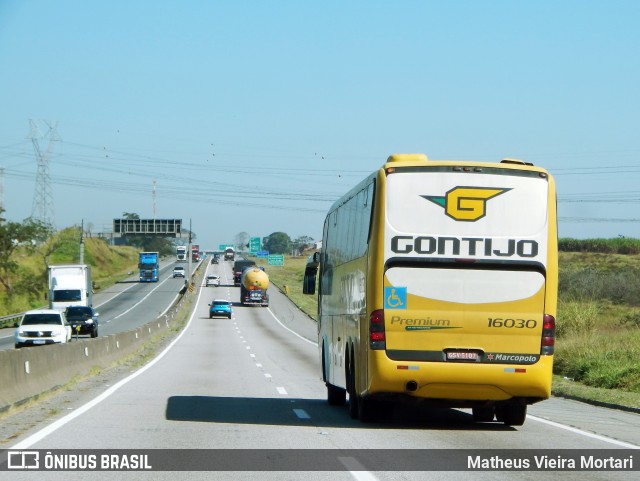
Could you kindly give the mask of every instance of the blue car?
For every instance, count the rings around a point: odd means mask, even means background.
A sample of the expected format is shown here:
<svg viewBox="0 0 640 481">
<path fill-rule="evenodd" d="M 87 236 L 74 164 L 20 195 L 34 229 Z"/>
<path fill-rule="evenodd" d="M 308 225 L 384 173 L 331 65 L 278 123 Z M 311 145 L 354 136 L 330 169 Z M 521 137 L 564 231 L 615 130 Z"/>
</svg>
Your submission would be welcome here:
<svg viewBox="0 0 640 481">
<path fill-rule="evenodd" d="M 216 316 L 221 316 L 228 317 L 230 320 L 232 316 L 232 302 L 225 300 L 214 300 L 210 305 L 209 314 L 210 319 Z"/>
</svg>

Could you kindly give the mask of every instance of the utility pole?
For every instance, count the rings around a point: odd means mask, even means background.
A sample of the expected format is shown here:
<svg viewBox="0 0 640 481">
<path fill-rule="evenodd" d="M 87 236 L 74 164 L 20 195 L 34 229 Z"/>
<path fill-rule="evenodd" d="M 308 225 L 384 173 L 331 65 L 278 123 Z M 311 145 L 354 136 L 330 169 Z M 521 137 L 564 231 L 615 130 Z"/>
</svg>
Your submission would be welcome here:
<svg viewBox="0 0 640 481">
<path fill-rule="evenodd" d="M 192 254 L 192 239 L 191 224 L 191 220 L 190 218 L 189 229 L 188 250 L 187 248 L 188 265 L 187 278 L 184 282 L 188 285 L 191 278 L 191 274 Z"/>
<path fill-rule="evenodd" d="M 4 168 L 0 167 L 0 212 L 4 210 Z"/>
<path fill-rule="evenodd" d="M 154 222 L 156 219 L 156 179 L 153 179 L 152 193 L 153 211 L 153 216 Z"/>
<path fill-rule="evenodd" d="M 84 247 L 85 249 L 83 238 L 83 219 L 81 223 L 80 240 L 80 249 L 79 264 L 84 264 Z"/>
</svg>

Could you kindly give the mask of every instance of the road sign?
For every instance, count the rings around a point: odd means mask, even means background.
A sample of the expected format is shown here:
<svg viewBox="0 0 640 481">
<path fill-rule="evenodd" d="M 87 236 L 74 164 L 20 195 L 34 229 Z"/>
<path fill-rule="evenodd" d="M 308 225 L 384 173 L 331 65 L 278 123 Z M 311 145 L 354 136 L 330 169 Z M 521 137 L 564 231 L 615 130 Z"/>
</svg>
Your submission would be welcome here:
<svg viewBox="0 0 640 481">
<path fill-rule="evenodd" d="M 224 250 L 228 247 L 234 247 L 233 244 L 219 244 L 219 250 L 222 251 L 226 251 Z"/>
<path fill-rule="evenodd" d="M 261 238 L 259 237 L 251 237 L 250 240 L 249 245 L 249 249 L 251 254 L 255 254 L 260 250 L 261 242 Z"/>
<path fill-rule="evenodd" d="M 268 258 L 269 254 L 269 251 L 267 250 L 261 250 L 256 253 L 256 257 L 261 258 Z"/>
<path fill-rule="evenodd" d="M 268 258 L 268 265 L 275 266 L 284 266 L 284 256 L 282 255 L 269 255 Z"/>
</svg>

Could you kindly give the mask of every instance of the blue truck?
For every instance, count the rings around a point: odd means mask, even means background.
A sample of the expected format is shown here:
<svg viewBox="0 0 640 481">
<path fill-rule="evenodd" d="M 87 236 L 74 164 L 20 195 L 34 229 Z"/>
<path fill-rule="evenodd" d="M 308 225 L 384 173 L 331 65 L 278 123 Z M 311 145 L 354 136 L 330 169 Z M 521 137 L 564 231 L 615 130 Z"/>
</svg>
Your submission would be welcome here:
<svg viewBox="0 0 640 481">
<path fill-rule="evenodd" d="M 159 252 L 139 252 L 139 276 L 140 282 L 158 282 L 159 258 Z"/>
</svg>

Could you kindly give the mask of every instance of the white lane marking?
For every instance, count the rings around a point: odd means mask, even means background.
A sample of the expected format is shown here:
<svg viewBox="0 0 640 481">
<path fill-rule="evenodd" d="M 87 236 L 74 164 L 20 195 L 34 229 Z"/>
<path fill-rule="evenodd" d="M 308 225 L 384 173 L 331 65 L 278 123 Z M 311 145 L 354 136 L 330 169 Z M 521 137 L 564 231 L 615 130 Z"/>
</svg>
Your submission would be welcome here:
<svg viewBox="0 0 640 481">
<path fill-rule="evenodd" d="M 356 459 L 352 457 L 338 457 L 339 462 L 348 469 L 350 474 L 355 479 L 359 481 L 376 481 L 379 479 L 371 473 L 367 471 L 361 463 Z"/>
<path fill-rule="evenodd" d="M 317 342 L 312 341 L 302 336 L 289 328 L 282 323 L 275 315 L 271 310 L 271 308 L 267 308 L 268 311 L 276 321 L 279 324 L 285 329 L 301 339 L 307 342 L 316 346 L 318 345 Z"/>
<path fill-rule="evenodd" d="M 267 379 L 271 379 L 272 377 L 272 375 L 268 373 L 265 373 L 264 375 Z"/>
<path fill-rule="evenodd" d="M 137 285 L 141 284 L 140 282 L 134 281 L 131 286 L 128 287 L 116 293 L 111 297 L 100 304 L 95 306 L 96 309 L 109 302 L 125 292 Z M 162 283 L 166 282 L 168 279 L 167 277 Z M 169 266 L 171 265 L 170 263 Z"/>
<path fill-rule="evenodd" d="M 256 355 L 252 353 L 251 355 L 250 353 L 250 357 L 255 358 L 256 356 Z"/>
<path fill-rule="evenodd" d="M 160 283 L 153 289 L 144 297 L 130 308 L 127 310 L 116 316 L 111 319 L 111 321 L 117 319 L 122 316 L 126 314 L 142 303 L 144 301 L 156 290 L 162 286 L 165 282 L 169 280 L 169 278 L 166 278 L 165 280 Z"/>
<path fill-rule="evenodd" d="M 279 394 L 282 395 L 289 395 L 284 387 L 277 387 L 276 389 Z"/>
<path fill-rule="evenodd" d="M 140 375 L 153 366 L 166 355 L 169 351 L 181 338 L 187 331 L 196 315 L 197 309 L 194 309 L 192 314 L 184 329 L 178 335 L 157 357 L 153 359 L 147 364 L 126 378 L 118 382 L 98 396 L 80 407 L 71 413 L 61 418 L 8 449 L 28 449 L 34 444 L 43 439 L 68 423 L 86 412 L 90 409 L 106 399 L 120 388 Z M 196 306 L 200 304 L 200 298 L 202 294 L 202 290 L 199 291 Z"/>
<path fill-rule="evenodd" d="M 256 367 L 261 368 L 263 367 L 261 363 L 256 363 Z"/>
<path fill-rule="evenodd" d="M 532 419 L 532 420 L 546 424 L 578 434 L 587 437 L 595 439 L 612 444 L 623 447 L 633 449 L 640 449 L 640 446 L 634 445 L 633 444 L 617 440 L 593 433 L 591 433 L 575 428 L 568 426 L 552 421 L 541 418 L 531 415 L 527 415 L 527 419 Z"/>
<path fill-rule="evenodd" d="M 299 419 L 311 419 L 310 415 L 304 410 L 302 409 L 293 409 L 293 411 Z"/>
<path fill-rule="evenodd" d="M 141 283 L 134 283 L 128 287 L 123 290 L 118 292 L 110 298 L 106 300 L 102 303 L 95 306 L 94 308 L 97 309 L 124 293 L 135 286 Z M 169 305 L 166 310 L 158 316 L 161 317 L 169 310 L 175 301 L 179 294 L 176 294 L 175 298 Z M 15 336 L 15 332 L 13 332 L 6 336 L 0 336 L 0 339 L 3 339 Z M 103 322 L 108 323 L 112 320 L 117 318 L 118 316 Z M 166 282 L 169 279 L 167 278 L 162 283 Z M 160 286 L 158 285 L 156 288 Z M 125 313 L 119 314 L 121 315 Z"/>
</svg>

